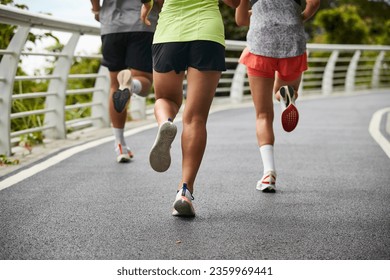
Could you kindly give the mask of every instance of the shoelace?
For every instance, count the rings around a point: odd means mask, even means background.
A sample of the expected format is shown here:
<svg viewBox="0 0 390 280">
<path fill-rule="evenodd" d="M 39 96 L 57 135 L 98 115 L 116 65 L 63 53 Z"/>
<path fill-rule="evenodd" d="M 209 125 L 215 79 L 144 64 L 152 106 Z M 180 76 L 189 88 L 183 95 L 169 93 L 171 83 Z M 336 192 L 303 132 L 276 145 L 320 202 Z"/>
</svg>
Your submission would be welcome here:
<svg viewBox="0 0 390 280">
<path fill-rule="evenodd" d="M 182 196 L 186 196 L 186 195 L 187 190 L 190 195 L 192 200 L 194 200 L 194 198 L 192 194 L 188 189 L 187 187 L 187 183 L 183 183 L 182 192 L 181 196 L 182 194 Z"/>
</svg>

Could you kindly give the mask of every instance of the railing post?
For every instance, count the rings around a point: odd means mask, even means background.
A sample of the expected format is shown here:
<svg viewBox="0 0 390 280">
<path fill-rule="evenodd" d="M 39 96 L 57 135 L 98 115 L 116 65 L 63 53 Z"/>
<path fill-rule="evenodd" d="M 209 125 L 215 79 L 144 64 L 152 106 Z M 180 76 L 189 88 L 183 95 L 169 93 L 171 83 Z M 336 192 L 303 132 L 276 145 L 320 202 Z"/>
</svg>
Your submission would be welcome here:
<svg viewBox="0 0 390 280">
<path fill-rule="evenodd" d="M 146 98 L 135 94 L 133 95 L 132 95 L 130 103 L 130 112 L 132 119 L 136 120 L 145 119 L 146 119 Z"/>
<path fill-rule="evenodd" d="M 91 114 L 93 119 L 93 127 L 110 127 L 110 120 L 108 110 L 108 102 L 110 87 L 110 81 L 109 72 L 107 68 L 101 65 L 98 72 L 98 77 L 95 82 L 95 90 L 93 94 L 93 103 L 102 104 L 97 106 L 93 106 Z"/>
<path fill-rule="evenodd" d="M 55 68 L 53 72 L 53 76 L 58 77 L 50 81 L 48 89 L 49 92 L 54 91 L 58 93 L 56 95 L 48 96 L 46 99 L 46 108 L 55 110 L 52 112 L 46 113 L 45 118 L 45 125 L 54 126 L 54 129 L 47 130 L 45 133 L 46 137 L 54 139 L 66 139 L 65 114 L 66 91 L 67 87 L 68 76 L 72 63 L 73 63 L 74 51 L 77 45 L 80 35 L 79 33 L 73 33 L 73 34 L 64 48 L 62 52 L 63 56 L 62 56 L 57 60 Z"/>
<path fill-rule="evenodd" d="M 1 87 L 0 96 L 0 154 L 5 154 L 10 156 L 12 148 L 10 136 L 11 126 L 10 119 L 12 103 L 12 96 L 15 77 L 21 52 L 26 41 L 31 27 L 25 26 L 19 26 L 16 32 L 6 50 L 13 53 L 11 54 L 4 54 L 0 63 L 0 89 Z"/>
<path fill-rule="evenodd" d="M 238 63 L 235 71 L 234 74 L 231 86 L 230 95 L 231 104 L 232 103 L 238 103 L 242 102 L 244 93 L 244 89 L 246 73 L 246 66 L 240 63 Z"/>
<path fill-rule="evenodd" d="M 380 80 L 380 72 L 382 63 L 385 56 L 385 51 L 381 51 L 377 57 L 376 60 L 373 70 L 372 75 L 372 83 L 371 85 L 373 89 L 375 89 L 379 88 Z"/>
<path fill-rule="evenodd" d="M 361 55 L 361 51 L 360 50 L 356 50 L 349 64 L 347 72 L 345 86 L 345 90 L 347 94 L 353 93 L 353 92 L 355 88 L 355 82 L 356 72 L 359 60 Z"/>
<path fill-rule="evenodd" d="M 324 95 L 328 95 L 332 93 L 333 89 L 333 79 L 336 62 L 338 58 L 339 52 L 338 50 L 334 50 L 328 60 L 326 67 L 325 66 L 324 74 L 322 82 L 322 94 Z"/>
</svg>

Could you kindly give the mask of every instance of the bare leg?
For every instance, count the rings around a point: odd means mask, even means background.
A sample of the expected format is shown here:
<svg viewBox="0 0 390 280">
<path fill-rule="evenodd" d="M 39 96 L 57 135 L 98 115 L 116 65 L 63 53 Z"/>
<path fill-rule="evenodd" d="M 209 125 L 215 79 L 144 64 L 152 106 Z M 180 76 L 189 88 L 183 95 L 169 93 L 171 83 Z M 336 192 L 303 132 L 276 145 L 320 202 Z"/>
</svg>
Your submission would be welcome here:
<svg viewBox="0 0 390 280">
<path fill-rule="evenodd" d="M 131 69 L 132 77 L 133 81 L 136 80 L 138 80 L 141 84 L 141 90 L 140 92 L 136 92 L 136 94 L 140 96 L 145 97 L 149 94 L 151 86 L 152 86 L 153 78 L 153 74 L 151 73 L 140 71 L 139 70 Z"/>
<path fill-rule="evenodd" d="M 109 113 L 113 127 L 123 129 L 125 125 L 127 117 L 127 110 L 122 111 L 124 112 L 119 113 L 115 110 L 113 100 L 113 93 L 118 90 L 119 84 L 117 78 L 119 71 L 117 72 L 110 72 L 110 83 L 109 106 Z M 145 97 L 149 93 L 152 82 L 152 73 L 149 73 L 132 69 L 132 80 L 139 80 L 142 86 L 142 89 L 140 95 Z"/>
<path fill-rule="evenodd" d="M 206 123 L 208 118 L 209 111 L 221 73 L 216 71 L 205 71 L 203 72 L 193 68 L 189 68 L 187 74 L 188 87 L 187 90 L 187 98 L 186 105 L 184 110 L 183 119 L 182 148 L 182 183 L 186 183 L 189 190 L 192 194 L 194 186 L 194 182 L 202 160 L 206 145 L 207 139 Z"/>
<path fill-rule="evenodd" d="M 256 131 L 257 139 L 259 147 L 268 144 L 273 145 L 275 140 L 274 136 L 273 125 L 274 116 L 273 103 L 273 97 L 272 92 L 274 85 L 274 78 L 265 78 L 261 77 L 249 76 L 250 85 L 252 98 L 254 103 L 256 115 Z"/>
<path fill-rule="evenodd" d="M 298 96 L 298 92 L 299 86 L 301 82 L 302 75 L 299 76 L 299 77 L 294 80 L 290 81 L 285 81 L 281 79 L 277 76 L 275 80 L 273 92 L 274 92 L 275 96 L 278 101 L 280 100 L 280 96 L 278 92 L 281 86 L 289 85 L 293 87 L 295 92 L 295 100 Z"/>
<path fill-rule="evenodd" d="M 155 90 L 156 101 L 154 108 L 155 117 L 159 125 L 170 118 L 173 120 L 176 116 L 181 106 L 183 97 L 183 87 L 184 72 L 177 74 L 173 71 L 167 73 L 162 73 L 154 72 Z"/>
</svg>

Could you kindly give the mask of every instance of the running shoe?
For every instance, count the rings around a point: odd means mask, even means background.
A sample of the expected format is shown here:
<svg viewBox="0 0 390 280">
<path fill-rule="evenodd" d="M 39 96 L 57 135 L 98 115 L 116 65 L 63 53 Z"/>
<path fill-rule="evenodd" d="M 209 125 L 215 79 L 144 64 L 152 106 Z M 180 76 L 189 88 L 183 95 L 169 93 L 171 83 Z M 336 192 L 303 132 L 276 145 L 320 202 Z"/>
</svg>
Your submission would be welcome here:
<svg viewBox="0 0 390 280">
<path fill-rule="evenodd" d="M 194 217 L 195 215 L 195 211 L 192 204 L 192 200 L 194 200 L 194 198 L 190 192 L 187 188 L 187 184 L 183 182 L 183 187 L 177 192 L 175 200 L 173 204 L 174 209 L 172 213 L 173 216 L 190 217 Z"/>
<path fill-rule="evenodd" d="M 172 123 L 173 122 L 169 120 L 161 124 L 159 128 L 157 136 L 153 146 L 150 152 L 149 158 L 150 164 L 153 169 L 158 172 L 163 172 L 167 170 L 170 166 L 171 162 L 171 157 L 170 153 L 171 145 L 175 138 L 177 131 L 176 125 Z"/>
<path fill-rule="evenodd" d="M 263 176 L 257 183 L 256 189 L 265 192 L 275 192 L 276 188 L 275 186 L 276 180 L 276 173 L 273 171 L 267 171 Z"/>
<path fill-rule="evenodd" d="M 118 73 L 117 77 L 119 84 L 119 89 L 113 93 L 113 98 L 114 106 L 115 110 L 119 113 L 123 112 L 124 109 L 127 108 L 130 98 L 132 94 L 131 90 L 132 82 L 131 71 L 127 69 L 123 70 Z"/>
<path fill-rule="evenodd" d="M 299 114 L 297 109 L 295 105 L 295 101 L 294 90 L 291 86 L 282 86 L 279 90 L 281 100 L 280 101 L 282 108 L 281 120 L 283 128 L 286 132 L 290 132 L 294 130 L 296 127 L 298 123 L 299 118 Z"/>
<path fill-rule="evenodd" d="M 133 154 L 128 147 L 124 147 L 120 144 L 118 144 L 115 149 L 117 156 L 117 162 L 119 163 L 123 163 L 128 162 L 133 158 Z"/>
</svg>

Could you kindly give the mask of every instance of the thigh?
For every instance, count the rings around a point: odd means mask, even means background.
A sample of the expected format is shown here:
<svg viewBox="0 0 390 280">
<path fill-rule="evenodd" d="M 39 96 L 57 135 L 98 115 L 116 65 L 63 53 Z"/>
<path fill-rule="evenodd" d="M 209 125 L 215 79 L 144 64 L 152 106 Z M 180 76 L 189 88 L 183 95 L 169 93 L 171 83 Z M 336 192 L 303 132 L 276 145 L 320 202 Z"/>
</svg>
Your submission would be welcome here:
<svg viewBox="0 0 390 280">
<path fill-rule="evenodd" d="M 184 113 L 184 120 L 189 118 L 198 117 L 201 119 L 206 120 L 208 115 L 211 104 L 214 97 L 215 93 L 221 74 L 221 72 L 217 71 L 200 71 L 196 69 L 189 67 L 187 74 L 187 96 L 186 105 Z"/>
<path fill-rule="evenodd" d="M 261 113 L 273 112 L 273 90 L 275 78 L 268 78 L 256 76 L 249 76 L 249 82 L 251 90 L 251 93 L 255 109 L 257 115 Z"/>
<path fill-rule="evenodd" d="M 302 74 L 299 74 L 298 77 L 293 80 L 286 81 L 286 80 L 281 79 L 279 75 L 278 74 L 275 80 L 274 89 L 274 93 L 276 93 L 280 88 L 281 87 L 287 85 L 289 85 L 293 87 L 296 93 L 298 91 L 301 80 Z"/>
<path fill-rule="evenodd" d="M 161 98 L 168 99 L 174 101 L 177 105 L 181 104 L 183 93 L 183 86 L 184 72 L 176 73 L 175 71 L 171 71 L 166 73 L 161 73 L 154 71 L 153 74 L 154 88 L 155 96 L 156 100 Z"/>
</svg>

